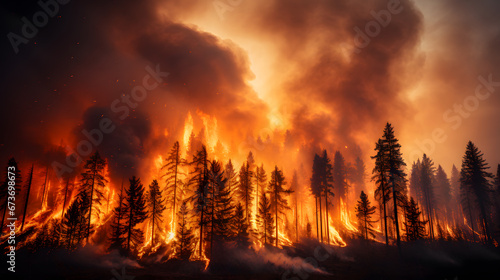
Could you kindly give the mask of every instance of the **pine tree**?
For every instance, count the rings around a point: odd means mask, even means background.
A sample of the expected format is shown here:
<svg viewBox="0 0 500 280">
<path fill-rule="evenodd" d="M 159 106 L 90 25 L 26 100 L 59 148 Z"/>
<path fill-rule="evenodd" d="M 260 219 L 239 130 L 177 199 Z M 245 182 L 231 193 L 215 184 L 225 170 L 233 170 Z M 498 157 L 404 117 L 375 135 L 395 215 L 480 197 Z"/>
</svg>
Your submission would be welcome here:
<svg viewBox="0 0 500 280">
<path fill-rule="evenodd" d="M 239 174 L 239 185 L 237 193 L 239 200 L 244 202 L 243 204 L 245 212 L 246 221 L 250 221 L 251 213 L 251 209 L 254 197 L 254 187 L 252 183 L 252 178 L 254 177 L 253 172 L 250 168 L 250 164 L 248 161 L 244 163 L 240 169 Z"/>
<path fill-rule="evenodd" d="M 372 172 L 373 174 L 372 180 L 375 180 L 377 187 L 375 191 L 375 196 L 379 201 L 383 209 L 383 213 L 385 234 L 386 245 L 389 245 L 388 235 L 387 216 L 387 203 L 391 198 L 392 194 L 389 187 L 387 174 L 388 164 L 385 156 L 386 152 L 386 148 L 382 139 L 379 139 L 376 145 L 375 151 L 377 151 L 376 155 L 371 158 L 375 160 L 375 166 Z"/>
<path fill-rule="evenodd" d="M 420 181 L 423 198 L 422 203 L 429 222 L 431 239 L 435 237 L 434 230 L 434 210 L 436 201 L 434 188 L 435 182 L 435 174 L 436 170 L 433 161 L 424 153 L 422 160 L 420 168 Z"/>
<path fill-rule="evenodd" d="M 249 246 L 250 245 L 249 236 L 249 224 L 244 213 L 244 208 L 241 203 L 238 203 L 235 210 L 235 214 L 233 218 L 233 230 L 235 238 L 236 241 L 238 245 L 245 248 Z"/>
<path fill-rule="evenodd" d="M 370 237 L 373 238 L 375 237 L 373 226 L 376 221 L 372 221 L 372 215 L 376 212 L 376 207 L 371 205 L 367 195 L 361 190 L 360 199 L 358 201 L 355 209 L 358 220 L 358 226 L 361 233 L 364 239 L 368 240 Z"/>
<path fill-rule="evenodd" d="M 70 205 L 63 218 L 61 231 L 62 238 L 65 245 L 68 249 L 75 249 L 85 239 L 87 235 L 91 230 L 87 228 L 88 226 L 88 220 L 90 200 L 86 192 L 82 192 L 84 193 L 79 194 L 75 199 Z"/>
<path fill-rule="evenodd" d="M 460 188 L 460 174 L 458 170 L 454 164 L 452 167 L 450 180 L 451 188 L 451 207 L 453 210 L 453 217 L 455 225 L 459 223 L 462 224 L 464 220 L 463 217 L 462 206 L 460 202 L 461 201 Z"/>
<path fill-rule="evenodd" d="M 22 179 L 21 176 L 21 172 L 19 169 L 17 162 L 14 158 L 10 158 L 8 162 L 7 167 L 3 170 L 5 170 L 4 177 L 4 181 L 0 188 L 0 207 L 3 211 L 1 224 L 0 231 L 0 236 L 4 230 L 4 223 L 10 206 L 8 202 L 15 203 L 15 201 L 12 201 L 8 198 L 13 196 L 9 195 L 13 189 L 16 198 L 21 190 Z M 13 184 L 8 182 L 14 182 L 14 186 Z M 9 179 L 16 179 L 13 181 Z"/>
<path fill-rule="evenodd" d="M 209 219 L 210 215 L 207 215 L 209 210 L 210 203 L 210 188 L 208 172 L 208 158 L 205 145 L 193 157 L 193 160 L 190 164 L 194 169 L 191 174 L 188 184 L 189 188 L 194 190 L 194 194 L 191 198 L 194 204 L 196 214 L 198 214 L 199 236 L 199 256 L 201 257 L 203 253 L 204 229 L 206 225 L 210 223 Z"/>
<path fill-rule="evenodd" d="M 326 150 L 324 149 L 322 159 L 322 175 L 323 195 L 325 198 L 325 205 L 326 225 L 326 229 L 327 241 L 330 245 L 329 222 L 329 206 L 332 205 L 331 201 L 332 200 L 328 198 L 334 197 L 333 188 L 333 183 L 332 166 Z"/>
<path fill-rule="evenodd" d="M 282 171 L 275 166 L 275 169 L 272 173 L 271 180 L 268 188 L 271 198 L 271 204 L 274 209 L 275 219 L 275 236 L 276 238 L 275 243 L 277 248 L 279 244 L 279 225 L 280 215 L 284 215 L 284 210 L 289 210 L 290 208 L 284 195 L 290 195 L 293 191 L 283 188 L 286 184 L 285 178 Z"/>
<path fill-rule="evenodd" d="M 88 224 L 87 229 L 90 230 L 91 224 L 92 215 L 95 215 L 98 219 L 101 213 L 99 206 L 101 205 L 104 198 L 103 191 L 102 191 L 107 181 L 104 177 L 104 170 L 106 165 L 106 161 L 100 157 L 99 153 L 96 151 L 86 162 L 84 166 L 84 171 L 81 175 L 80 183 L 81 183 L 80 193 L 85 192 L 89 199 L 89 207 Z M 89 241 L 90 231 L 88 231 L 86 236 L 87 244 Z"/>
<path fill-rule="evenodd" d="M 262 191 L 261 198 L 259 202 L 259 206 L 257 218 L 257 227 L 260 231 L 259 233 L 260 239 L 263 244 L 272 244 L 274 241 L 273 235 L 274 231 L 274 221 L 272 213 L 271 203 L 266 193 Z"/>
<path fill-rule="evenodd" d="M 323 242 L 323 237 L 322 216 L 321 197 L 324 191 L 323 179 L 323 169 L 324 171 L 323 164 L 324 162 L 319 155 L 315 154 L 314 161 L 313 159 L 312 175 L 310 181 L 310 190 L 315 198 L 316 216 L 317 240 Z M 319 204 L 319 212 L 318 209 L 318 202 Z"/>
<path fill-rule="evenodd" d="M 177 218 L 178 224 L 177 233 L 176 231 L 177 240 L 175 243 L 176 250 L 175 251 L 175 257 L 184 260 L 188 260 L 192 255 L 194 251 L 195 247 L 195 238 L 191 227 L 189 227 L 189 212 L 187 208 L 187 202 L 186 200 L 182 202 Z"/>
<path fill-rule="evenodd" d="M 125 220 L 124 222 L 125 214 L 125 203 L 124 205 L 125 196 L 123 192 L 123 180 L 122 185 L 120 193 L 118 199 L 118 206 L 113 209 L 113 219 L 111 224 L 110 241 L 110 249 L 116 249 L 122 251 L 125 247 L 127 229 L 125 226 Z"/>
<path fill-rule="evenodd" d="M 213 230 L 215 235 L 223 240 L 229 240 L 231 233 L 230 223 L 231 225 L 234 210 L 233 199 L 233 188 L 232 190 L 228 179 L 222 171 L 222 164 L 214 160 L 211 165 L 210 173 L 210 179 L 214 184 L 215 188 L 214 207 L 215 216 L 214 217 L 214 228 Z"/>
<path fill-rule="evenodd" d="M 264 168 L 263 164 L 260 165 L 262 166 L 256 168 L 254 179 L 254 183 L 256 187 L 255 198 L 256 196 L 256 211 L 254 212 L 258 213 L 259 212 L 258 207 L 259 209 L 259 200 L 262 192 L 265 192 L 267 180 L 267 175 Z"/>
<path fill-rule="evenodd" d="M 341 205 L 340 200 L 346 203 L 347 192 L 348 190 L 346 174 L 347 174 L 345 160 L 340 151 L 336 151 L 333 162 L 333 171 L 332 169 L 333 177 L 333 189 L 335 190 L 336 196 L 335 202 L 337 205 L 337 213 L 339 220 L 341 217 Z"/>
<path fill-rule="evenodd" d="M 400 234 L 399 227 L 398 204 L 401 205 L 401 201 L 404 200 L 406 185 L 406 175 L 404 171 L 404 166 L 406 166 L 402 158 L 401 150 L 401 146 L 398 139 L 394 136 L 394 130 L 391 124 L 387 123 L 380 143 L 384 148 L 380 149 L 383 151 L 381 160 L 386 163 L 381 166 L 385 167 L 381 171 L 386 174 L 387 178 L 392 194 L 394 217 L 394 222 L 396 234 L 396 240 L 399 251 L 400 249 Z M 375 157 L 381 156 L 378 153 Z"/>
<path fill-rule="evenodd" d="M 144 188 L 139 178 L 133 177 L 129 181 L 130 184 L 128 189 L 126 191 L 126 197 L 124 203 L 124 225 L 126 229 L 126 249 L 128 252 L 143 241 L 143 231 L 135 226 L 141 223 L 145 220 L 147 216 L 144 192 Z"/>
<path fill-rule="evenodd" d="M 489 214 L 489 210 L 491 205 L 490 196 L 490 187 L 491 185 L 488 179 L 493 178 L 493 174 L 487 172 L 489 166 L 483 158 L 483 154 L 479 150 L 471 141 L 469 141 L 466 148 L 466 152 L 463 158 L 460 176 L 461 187 L 464 195 L 474 197 L 473 201 L 479 213 L 479 223 L 486 238 L 486 241 L 490 241 L 491 237 L 489 227 L 490 223 Z"/>
<path fill-rule="evenodd" d="M 500 237 L 500 168 L 500 164 L 498 164 L 497 169 L 497 171 L 493 187 L 493 192 L 495 207 L 495 214 L 497 230 L 496 231 L 498 237 Z M 500 238 L 499 239 L 496 240 L 500 240 Z"/>
<path fill-rule="evenodd" d="M 155 234 L 155 224 L 158 229 L 163 221 L 163 213 L 166 208 L 165 203 L 165 199 L 164 199 L 157 180 L 153 180 L 153 181 L 149 186 L 149 190 L 146 195 L 147 205 L 147 209 L 148 217 L 151 222 L 152 226 L 152 230 L 151 241 L 152 246 L 156 243 L 154 238 Z"/>
<path fill-rule="evenodd" d="M 182 188 L 180 188 L 180 175 L 182 175 L 179 168 L 185 164 L 185 160 L 181 157 L 180 152 L 180 146 L 178 141 L 176 141 L 166 159 L 166 164 L 162 168 L 165 172 L 164 176 L 166 184 L 166 202 L 171 204 L 172 213 L 172 217 L 176 217 L 178 202 L 182 196 Z"/>
<path fill-rule="evenodd" d="M 413 241 L 421 239 L 425 237 L 425 224 L 429 221 L 421 221 L 421 211 L 412 196 L 408 204 L 408 208 L 406 209 L 406 213 L 405 232 L 405 236 L 408 241 Z"/>
<path fill-rule="evenodd" d="M 451 198 L 451 185 L 447 175 L 441 166 L 439 164 L 436 174 L 436 195 L 440 202 L 440 206 L 438 208 L 444 217 L 449 221 L 452 219 Z"/>
</svg>

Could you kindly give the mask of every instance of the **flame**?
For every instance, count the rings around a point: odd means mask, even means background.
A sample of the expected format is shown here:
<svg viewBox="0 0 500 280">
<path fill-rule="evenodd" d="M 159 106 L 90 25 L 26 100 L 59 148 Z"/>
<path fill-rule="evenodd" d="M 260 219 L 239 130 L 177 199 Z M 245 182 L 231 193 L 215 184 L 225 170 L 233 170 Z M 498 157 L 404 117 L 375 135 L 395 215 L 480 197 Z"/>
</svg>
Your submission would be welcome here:
<svg viewBox="0 0 500 280">
<path fill-rule="evenodd" d="M 188 112 L 188 114 L 187 118 L 185 122 L 184 131 L 183 142 L 185 147 L 189 147 L 189 143 L 190 137 L 193 131 L 193 119 L 190 112 Z"/>
</svg>

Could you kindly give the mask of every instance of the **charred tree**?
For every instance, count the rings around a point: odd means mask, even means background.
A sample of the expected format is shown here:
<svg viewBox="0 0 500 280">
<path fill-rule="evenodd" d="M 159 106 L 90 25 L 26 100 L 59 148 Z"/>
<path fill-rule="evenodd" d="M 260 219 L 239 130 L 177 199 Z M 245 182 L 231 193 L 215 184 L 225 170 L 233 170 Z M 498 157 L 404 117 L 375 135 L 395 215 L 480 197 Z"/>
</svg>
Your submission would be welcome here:
<svg viewBox="0 0 500 280">
<path fill-rule="evenodd" d="M 179 168 L 185 164 L 185 159 L 181 158 L 180 151 L 180 146 L 178 141 L 176 141 L 173 146 L 168 155 L 166 159 L 166 164 L 161 168 L 166 171 L 163 177 L 165 178 L 166 188 L 166 193 L 165 191 L 166 199 L 166 203 L 171 203 L 172 215 L 172 221 L 175 218 L 177 211 L 176 207 L 177 203 L 182 195 L 181 190 L 179 187 L 180 175 L 182 175 Z"/>
<path fill-rule="evenodd" d="M 258 227 L 256 227 L 262 231 L 259 234 L 261 242 L 264 244 L 272 244 L 274 240 L 273 236 L 274 230 L 274 221 L 272 213 L 271 203 L 266 193 L 262 191 L 261 198 L 259 202 L 259 209 L 257 219 L 257 223 Z"/>
<path fill-rule="evenodd" d="M 32 164 L 28 181 L 27 187 L 26 198 L 24 206 L 23 216 L 21 228 L 21 232 L 22 232 L 24 227 L 25 219 L 27 213 L 29 200 L 30 193 L 32 182 L 33 177 L 34 165 Z M 64 216 L 64 208 L 63 206 L 63 211 L 62 216 Z"/>
<path fill-rule="evenodd" d="M 415 241 L 421 239 L 425 237 L 425 224 L 429 221 L 422 221 L 421 215 L 421 211 L 419 209 L 418 205 L 412 197 L 411 197 L 406 210 L 405 234 L 407 241 Z"/>
<path fill-rule="evenodd" d="M 190 216 L 189 218 L 189 212 L 187 208 L 187 202 L 186 200 L 182 202 L 178 215 L 177 219 L 178 223 L 178 227 L 176 232 L 177 240 L 175 243 L 176 250 L 175 251 L 175 257 L 184 260 L 188 260 L 192 255 L 195 249 L 195 245 L 196 243 L 192 228 L 189 225 Z"/>
<path fill-rule="evenodd" d="M 255 176 L 250 166 L 250 164 L 248 161 L 244 163 L 240 169 L 239 174 L 239 185 L 237 193 L 239 200 L 244 202 L 245 214 L 247 221 L 250 221 L 251 213 L 251 209 L 254 198 L 254 187 L 252 183 L 252 178 Z"/>
</svg>

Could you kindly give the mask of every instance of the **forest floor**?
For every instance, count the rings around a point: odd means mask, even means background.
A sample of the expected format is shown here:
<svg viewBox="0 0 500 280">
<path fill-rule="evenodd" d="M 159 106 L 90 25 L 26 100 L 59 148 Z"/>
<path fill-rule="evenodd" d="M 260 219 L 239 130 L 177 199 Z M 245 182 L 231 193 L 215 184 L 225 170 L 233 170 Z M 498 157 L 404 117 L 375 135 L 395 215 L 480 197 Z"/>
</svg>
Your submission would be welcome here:
<svg viewBox="0 0 500 280">
<path fill-rule="evenodd" d="M 500 248 L 476 243 L 453 241 L 426 241 L 419 243 L 407 244 L 403 243 L 401 255 L 395 246 L 387 247 L 383 244 L 373 242 L 369 244 L 358 240 L 349 240 L 346 247 L 327 247 L 311 240 L 295 248 L 289 247 L 281 249 L 270 248 L 256 252 L 249 250 L 232 249 L 217 254 L 221 257 L 211 261 L 206 271 L 204 262 L 186 262 L 174 260 L 149 264 L 142 262 L 138 263 L 116 255 L 97 255 L 91 250 L 82 250 L 73 253 L 65 250 L 39 250 L 35 252 L 21 249 L 16 256 L 16 273 L 8 272 L 5 261 L 0 275 L 0 279 L 32 279 L 36 280 L 51 279 L 84 280 L 88 279 L 119 280 L 207 279 L 284 279 L 302 280 L 309 279 L 379 279 L 383 280 L 398 279 L 438 279 L 442 280 L 485 279 L 500 279 Z"/>
</svg>

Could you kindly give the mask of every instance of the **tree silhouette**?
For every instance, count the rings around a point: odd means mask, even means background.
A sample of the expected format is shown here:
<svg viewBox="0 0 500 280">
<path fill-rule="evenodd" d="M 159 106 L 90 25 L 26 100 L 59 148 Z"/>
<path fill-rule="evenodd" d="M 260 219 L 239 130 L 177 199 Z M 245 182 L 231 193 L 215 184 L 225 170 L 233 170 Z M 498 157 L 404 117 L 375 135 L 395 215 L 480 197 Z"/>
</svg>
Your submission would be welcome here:
<svg viewBox="0 0 500 280">
<path fill-rule="evenodd" d="M 332 166 L 326 150 L 323 151 L 321 168 L 322 168 L 321 176 L 322 182 L 323 195 L 325 198 L 325 211 L 326 219 L 327 241 L 330 245 L 329 230 L 329 205 L 332 205 L 331 200 L 329 200 L 330 197 L 334 197 L 333 188 L 333 184 Z"/>
<path fill-rule="evenodd" d="M 261 198 L 259 202 L 259 206 L 257 218 L 257 226 L 258 230 L 260 230 L 259 234 L 261 242 L 265 245 L 266 244 L 272 244 L 274 241 L 273 235 L 274 229 L 274 221 L 272 213 L 271 203 L 266 193 L 262 191 Z"/>
<path fill-rule="evenodd" d="M 100 157 L 99 153 L 96 151 L 86 162 L 84 166 L 84 170 L 81 174 L 80 185 L 81 183 L 80 193 L 85 193 L 89 198 L 89 207 L 88 224 L 87 228 L 88 230 L 86 238 L 88 243 L 90 234 L 91 221 L 94 209 L 94 215 L 99 219 L 100 211 L 99 206 L 101 205 L 104 198 L 103 192 L 102 190 L 107 182 L 107 181 L 104 177 L 104 170 L 106 165 L 106 161 Z"/>
<path fill-rule="evenodd" d="M 451 190 L 451 208 L 454 209 L 453 214 L 454 224 L 459 224 L 457 223 L 463 224 L 464 219 L 463 218 L 463 214 L 461 202 L 460 179 L 460 173 L 454 164 L 452 167 L 450 180 Z"/>
<path fill-rule="evenodd" d="M 110 243 L 110 249 L 116 249 L 122 251 L 125 247 L 127 229 L 124 222 L 125 214 L 125 203 L 124 205 L 125 196 L 123 192 L 123 180 L 122 185 L 120 193 L 118 199 L 118 206 L 113 209 L 113 219 L 111 224 Z"/>
<path fill-rule="evenodd" d="M 68 249 L 75 249 L 86 237 L 91 230 L 88 227 L 88 220 L 90 200 L 86 192 L 82 192 L 84 193 L 80 193 L 70 205 L 62 220 L 62 234 L 63 240 L 65 244 Z"/>
<path fill-rule="evenodd" d="M 263 164 L 260 165 L 262 166 L 256 168 L 254 179 L 254 183 L 256 187 L 256 193 L 255 191 L 256 201 L 256 213 L 259 213 L 259 204 L 260 206 L 259 200 L 262 192 L 265 192 L 267 180 L 267 175 L 264 168 Z"/>
<path fill-rule="evenodd" d="M 290 189 L 295 193 L 294 197 L 295 213 L 295 232 L 296 242 L 297 244 L 299 239 L 298 228 L 298 195 L 300 194 L 299 190 L 299 186 L 298 181 L 297 172 L 294 170 L 291 183 L 290 185 Z"/>
<path fill-rule="evenodd" d="M 436 202 L 434 186 L 435 182 L 435 174 L 436 170 L 433 161 L 424 153 L 421 163 L 420 168 L 420 187 L 422 191 L 423 199 L 421 202 L 424 206 L 425 213 L 429 222 L 431 239 L 435 237 L 434 230 L 434 208 Z"/>
<path fill-rule="evenodd" d="M 144 192 L 144 188 L 139 178 L 133 176 L 129 181 L 130 184 L 129 187 L 126 191 L 126 197 L 124 203 L 124 225 L 126 229 L 126 249 L 129 253 L 132 248 L 140 244 L 143 240 L 143 231 L 135 226 L 141 223 L 146 219 L 147 215 L 146 209 Z"/>
<path fill-rule="evenodd" d="M 253 172 L 250 167 L 250 163 L 248 161 L 244 163 L 240 169 L 239 174 L 239 186 L 237 191 L 237 195 L 240 201 L 243 201 L 243 205 L 245 210 L 245 216 L 248 222 L 251 216 L 251 212 L 252 202 L 254 198 L 254 187 L 252 183 L 252 178 L 254 177 Z"/>
<path fill-rule="evenodd" d="M 361 192 L 360 197 L 355 208 L 357 219 L 358 217 L 358 226 L 361 233 L 364 239 L 368 240 L 370 237 L 373 238 L 375 237 L 373 225 L 376 221 L 372 221 L 372 215 L 376 212 L 376 207 L 371 205 L 367 195 L 362 191 Z"/>
<path fill-rule="evenodd" d="M 490 241 L 491 237 L 489 229 L 490 220 L 489 217 L 489 207 L 491 206 L 490 195 L 490 187 L 491 185 L 488 179 L 493 178 L 493 174 L 487 172 L 489 166 L 483 158 L 483 154 L 479 150 L 470 140 L 467 145 L 465 154 L 463 158 L 460 176 L 461 187 L 463 195 L 468 197 L 472 196 L 475 206 L 479 212 L 479 223 L 486 238 L 486 241 Z M 473 205 L 468 204 L 469 211 L 471 211 L 471 206 Z"/>
<path fill-rule="evenodd" d="M 386 162 L 386 170 L 388 178 L 388 181 L 392 191 L 392 195 L 394 216 L 394 222 L 396 234 L 396 240 L 399 251 L 400 249 L 400 235 L 399 228 L 398 205 L 398 201 L 404 200 L 406 184 L 406 175 L 404 171 L 404 166 L 406 166 L 402 158 L 401 150 L 401 145 L 399 144 L 399 140 L 395 137 L 394 130 L 391 124 L 387 122 L 382 139 L 382 143 L 385 147 L 384 159 Z"/>
<path fill-rule="evenodd" d="M 178 224 L 177 233 L 176 231 L 177 240 L 175 243 L 176 250 L 175 251 L 175 257 L 185 260 L 189 259 L 193 253 L 195 248 L 195 243 L 196 243 L 194 235 L 190 226 L 189 228 L 189 213 L 187 207 L 187 202 L 186 200 L 182 202 L 177 218 Z"/>
<path fill-rule="evenodd" d="M 274 209 L 275 217 L 275 246 L 278 247 L 279 241 L 279 226 L 278 226 L 280 218 L 280 214 L 284 215 L 284 210 L 290 209 L 284 195 L 290 195 L 293 191 L 283 188 L 286 184 L 285 178 L 282 171 L 275 166 L 275 168 L 271 175 L 271 180 L 268 188 L 270 195 L 272 205 Z"/>
<path fill-rule="evenodd" d="M 177 140 L 173 146 L 166 159 L 166 164 L 161 168 L 165 170 L 165 174 L 162 176 L 165 178 L 166 186 L 165 192 L 166 198 L 166 203 L 171 203 L 172 215 L 172 221 L 176 215 L 177 211 L 176 207 L 177 203 L 182 195 L 182 190 L 179 186 L 180 177 L 181 173 L 179 168 L 186 163 L 182 157 L 181 159 L 179 142 Z"/>
<path fill-rule="evenodd" d="M 375 151 L 377 151 L 376 155 L 371 158 L 375 160 L 375 166 L 372 172 L 373 173 L 372 180 L 374 180 L 377 186 L 375 193 L 376 198 L 380 201 L 383 209 L 384 224 L 386 245 L 389 245 L 388 235 L 387 218 L 387 203 L 391 198 L 392 194 L 389 187 L 387 174 L 388 164 L 385 156 L 386 152 L 386 148 L 382 139 L 379 139 L 376 145 Z"/>
<path fill-rule="evenodd" d="M 239 246 L 243 247 L 247 247 L 250 245 L 249 236 L 249 226 L 248 221 L 245 216 L 243 207 L 241 203 L 238 203 L 235 210 L 235 214 L 233 218 L 233 230 L 236 242 Z"/>
<path fill-rule="evenodd" d="M 153 180 L 153 181 L 149 186 L 149 190 L 146 195 L 147 204 L 147 208 L 148 218 L 150 219 L 152 226 L 151 245 L 154 246 L 155 227 L 155 223 L 158 228 L 163 221 L 163 213 L 166 208 L 165 203 L 165 199 L 164 199 L 157 180 Z"/>
<path fill-rule="evenodd" d="M 201 148 L 193 157 L 193 161 L 189 164 L 194 167 L 194 169 L 191 174 L 188 183 L 189 188 L 195 190 L 194 195 L 190 197 L 194 204 L 196 214 L 198 214 L 199 236 L 199 256 L 201 257 L 203 253 L 204 227 L 210 222 L 206 215 L 209 210 L 209 201 L 210 187 L 208 173 L 208 158 L 205 145 Z"/>
<path fill-rule="evenodd" d="M 214 210 L 214 228 L 213 230 L 216 237 L 228 241 L 232 234 L 230 226 L 232 222 L 233 214 L 235 206 L 233 204 L 233 191 L 230 184 L 228 184 L 229 181 L 222 170 L 222 164 L 217 161 L 213 161 L 209 172 L 210 180 L 215 185 Z M 234 177 L 234 174 L 230 175 Z"/>
<path fill-rule="evenodd" d="M 421 221 L 421 212 L 415 200 L 411 197 L 406 210 L 406 214 L 405 231 L 405 236 L 408 241 L 413 241 L 421 239 L 425 237 L 425 224 L 429 221 Z"/>
<path fill-rule="evenodd" d="M 447 221 L 449 221 L 452 219 L 451 198 L 451 185 L 447 175 L 441 166 L 439 164 L 436 174 L 436 195 L 440 202 L 438 208 L 443 215 L 442 216 L 446 217 Z"/>
<path fill-rule="evenodd" d="M 336 196 L 335 202 L 337 205 L 337 213 L 339 220 L 341 217 L 341 206 L 340 199 L 346 204 L 347 190 L 348 188 L 347 183 L 347 179 L 346 177 L 347 173 L 346 166 L 344 158 L 340 152 L 341 151 L 336 151 L 334 157 L 332 170 L 333 178 L 333 189 L 335 190 Z"/>
<path fill-rule="evenodd" d="M 319 155 L 315 154 L 313 162 L 312 171 L 312 175 L 310 181 L 310 189 L 315 198 L 316 216 L 317 239 L 323 242 L 323 237 L 322 216 L 321 197 L 324 191 L 323 178 L 322 180 L 323 174 L 323 169 L 324 171 L 323 165 L 324 161 L 322 159 Z M 318 203 L 319 205 L 319 212 L 318 209 Z M 319 218 L 317 217 L 319 213 Z"/>
</svg>

